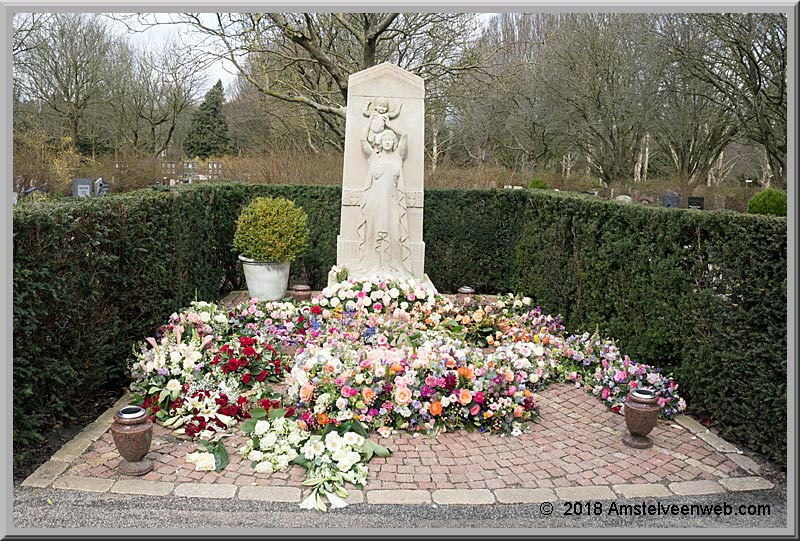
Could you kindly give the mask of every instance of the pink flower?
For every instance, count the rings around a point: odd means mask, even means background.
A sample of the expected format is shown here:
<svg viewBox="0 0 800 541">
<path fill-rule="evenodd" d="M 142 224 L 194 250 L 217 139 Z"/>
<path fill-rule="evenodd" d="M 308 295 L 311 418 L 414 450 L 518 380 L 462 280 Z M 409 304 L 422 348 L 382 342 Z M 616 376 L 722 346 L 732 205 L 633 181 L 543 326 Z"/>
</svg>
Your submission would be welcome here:
<svg viewBox="0 0 800 541">
<path fill-rule="evenodd" d="M 375 311 L 378 312 L 382 311 L 383 307 L 383 306 L 380 302 L 376 302 L 372 304 L 374 312 Z"/>
<path fill-rule="evenodd" d="M 360 362 L 360 367 L 366 369 L 367 369 L 371 366 L 371 362 L 368 360 L 364 360 Z"/>
<path fill-rule="evenodd" d="M 409 293 L 407 297 L 407 298 L 409 302 L 413 302 L 416 300 L 416 296 L 412 293 Z"/>
<path fill-rule="evenodd" d="M 479 377 L 484 375 L 484 369 L 480 368 L 476 368 L 474 371 L 475 376 Z"/>
<path fill-rule="evenodd" d="M 601 398 L 604 400 L 608 398 L 611 392 L 609 388 L 608 387 L 604 387 L 601 392 Z"/>
<path fill-rule="evenodd" d="M 357 297 L 360 299 L 363 299 L 365 296 L 366 298 L 366 293 L 362 290 L 357 293 Z"/>
<path fill-rule="evenodd" d="M 662 408 L 667 404 L 667 400 L 663 397 L 659 397 L 657 402 L 658 402 L 659 407 Z"/>
<path fill-rule="evenodd" d="M 516 391 L 516 387 L 512 385 L 512 386 L 509 387 L 508 394 L 509 396 L 513 396 L 513 395 Z"/>
<path fill-rule="evenodd" d="M 484 397 L 483 392 L 479 391 L 473 395 L 473 399 L 476 404 L 482 404 L 484 401 Z"/>
<path fill-rule="evenodd" d="M 253 304 L 251 304 L 248 309 L 249 314 L 253 314 L 257 311 L 257 307 Z"/>
<path fill-rule="evenodd" d="M 334 380 L 335 385 L 340 386 L 340 387 L 343 386 L 345 381 L 344 378 L 340 377 Z"/>
<path fill-rule="evenodd" d="M 476 415 L 480 410 L 480 406 L 476 404 L 470 410 L 470 414 L 472 415 Z"/>
<path fill-rule="evenodd" d="M 359 392 L 358 390 L 352 387 L 348 386 L 344 386 L 341 391 L 342 396 L 347 397 L 347 398 L 352 397 L 358 394 Z"/>
</svg>

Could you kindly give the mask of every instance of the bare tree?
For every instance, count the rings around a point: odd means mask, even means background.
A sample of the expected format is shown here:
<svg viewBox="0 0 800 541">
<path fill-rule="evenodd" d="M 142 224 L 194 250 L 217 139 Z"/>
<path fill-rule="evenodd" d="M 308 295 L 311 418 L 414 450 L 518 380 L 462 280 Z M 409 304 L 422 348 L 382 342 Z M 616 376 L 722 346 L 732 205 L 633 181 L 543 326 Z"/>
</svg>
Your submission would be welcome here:
<svg viewBox="0 0 800 541">
<path fill-rule="evenodd" d="M 704 48 L 685 49 L 676 44 L 672 48 L 695 77 L 711 86 L 714 91 L 709 97 L 735 113 L 742 131 L 748 138 L 764 147 L 771 171 L 785 186 L 786 178 L 787 127 L 787 91 L 786 16 L 779 13 L 716 13 L 712 14 L 690 14 L 690 22 L 706 32 L 708 43 Z"/>
<path fill-rule="evenodd" d="M 138 53 L 122 45 L 113 64 L 114 72 L 110 79 L 109 109 L 113 112 L 113 122 L 120 143 L 140 154 L 146 154 L 155 157 L 167 149 L 172 142 L 180 119 L 189 109 L 204 79 L 202 73 L 197 68 L 191 55 L 174 41 L 159 48 L 159 52 L 149 51 Z"/>
<path fill-rule="evenodd" d="M 656 92 L 661 68 L 661 58 L 652 43 L 642 37 L 652 20 L 649 16 L 637 14 L 582 14 L 565 17 L 547 42 L 542 73 L 542 80 L 548 105 L 573 131 L 576 145 L 587 157 L 587 161 L 595 173 L 608 182 L 628 179 L 633 176 L 635 162 L 655 109 Z"/>
<path fill-rule="evenodd" d="M 114 40 L 98 17 L 81 14 L 55 14 L 44 24 L 35 29 L 27 39 L 29 49 L 22 53 L 24 59 L 21 64 L 19 77 L 23 95 L 27 98 L 41 101 L 47 107 L 41 112 L 52 114 L 60 120 L 73 145 L 79 146 L 87 112 L 102 96 L 107 74 L 106 70 Z"/>
<path fill-rule="evenodd" d="M 154 21 L 143 16 L 122 18 L 133 29 L 144 29 L 157 24 L 187 24 L 202 38 L 203 57 L 209 61 L 224 59 L 230 62 L 254 89 L 272 98 L 308 107 L 315 112 L 333 135 L 342 141 L 349 74 L 386 61 L 390 61 L 423 77 L 429 82 L 483 67 L 482 59 L 465 54 L 476 29 L 475 14 L 417 13 L 404 14 L 398 13 L 221 13 L 211 14 L 183 13 L 170 15 L 168 20 Z"/>
<path fill-rule="evenodd" d="M 704 28 L 696 25 L 690 17 L 684 14 L 661 15 L 657 22 L 654 39 L 656 43 L 663 43 L 671 64 L 664 72 L 659 91 L 657 128 L 656 132 L 657 142 L 671 159 L 678 180 L 684 193 L 688 193 L 691 187 L 699 182 L 705 182 L 724 150 L 733 140 L 738 130 L 737 118 L 727 105 L 713 98 L 715 90 L 709 83 L 692 75 L 693 66 L 687 65 L 685 58 L 692 56 L 704 56 L 713 52 L 709 50 L 713 43 Z"/>
</svg>

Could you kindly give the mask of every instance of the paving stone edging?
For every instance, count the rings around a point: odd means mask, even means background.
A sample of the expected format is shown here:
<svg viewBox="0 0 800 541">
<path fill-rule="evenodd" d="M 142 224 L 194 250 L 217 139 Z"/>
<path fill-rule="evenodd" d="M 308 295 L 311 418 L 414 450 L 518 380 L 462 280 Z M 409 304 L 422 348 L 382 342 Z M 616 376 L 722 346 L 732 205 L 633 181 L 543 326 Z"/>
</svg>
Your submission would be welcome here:
<svg viewBox="0 0 800 541">
<path fill-rule="evenodd" d="M 436 505 L 481 505 L 538 503 L 564 501 L 608 500 L 620 498 L 656 498 L 771 489 L 775 486 L 764 477 L 755 476 L 713 480 L 639 484 L 622 484 L 549 488 L 441 489 L 350 490 L 347 500 L 349 504 Z M 115 411 L 131 401 L 127 394 L 66 444 L 22 483 L 24 487 L 47 488 L 130 495 L 191 497 L 299 503 L 309 494 L 309 490 L 298 487 L 252 486 L 240 486 L 227 484 L 179 483 L 128 478 L 116 480 L 77 476 L 61 476 L 70 464 L 80 457 L 87 448 L 104 434 L 112 424 Z M 674 421 L 733 460 L 750 473 L 760 474 L 760 466 L 730 443 L 718 437 L 692 418 L 681 414 Z"/>
</svg>

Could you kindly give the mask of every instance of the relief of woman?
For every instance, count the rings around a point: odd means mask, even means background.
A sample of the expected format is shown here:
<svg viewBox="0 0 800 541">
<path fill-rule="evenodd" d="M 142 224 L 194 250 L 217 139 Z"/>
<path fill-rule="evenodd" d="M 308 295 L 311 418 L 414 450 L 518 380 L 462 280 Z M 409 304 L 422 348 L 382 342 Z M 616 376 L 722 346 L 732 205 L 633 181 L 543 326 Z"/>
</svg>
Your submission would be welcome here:
<svg viewBox="0 0 800 541">
<path fill-rule="evenodd" d="M 369 128 L 361 139 L 362 150 L 368 162 L 368 173 L 361 200 L 361 222 L 357 228 L 360 240 L 359 249 L 361 257 L 359 272 L 364 275 L 390 275 L 394 277 L 412 277 L 408 227 L 407 205 L 403 172 L 403 166 L 407 156 L 407 135 L 398 129 L 387 124 L 384 130 L 375 136 L 375 147 L 368 142 Z"/>
</svg>

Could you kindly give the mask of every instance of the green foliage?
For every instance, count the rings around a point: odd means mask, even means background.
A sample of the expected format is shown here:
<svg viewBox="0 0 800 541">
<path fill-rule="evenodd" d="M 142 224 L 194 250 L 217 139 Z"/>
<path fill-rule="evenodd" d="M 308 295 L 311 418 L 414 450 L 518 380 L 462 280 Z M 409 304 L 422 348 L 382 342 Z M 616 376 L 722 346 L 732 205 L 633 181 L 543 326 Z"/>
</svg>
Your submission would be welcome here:
<svg viewBox="0 0 800 541">
<path fill-rule="evenodd" d="M 230 152 L 231 147 L 226 120 L 222 112 L 222 107 L 225 93 L 220 79 L 206 94 L 203 101 L 193 116 L 190 127 L 183 144 L 185 152 L 190 156 L 202 159 L 222 156 Z"/>
<path fill-rule="evenodd" d="M 462 285 L 472 285 L 480 294 L 514 291 L 530 295 L 546 312 L 563 315 L 568 331 L 599 329 L 602 335 L 616 337 L 621 350 L 636 360 L 674 371 L 692 413 L 710 417 L 726 436 L 781 461 L 786 461 L 787 271 L 785 218 L 619 204 L 586 196 L 539 190 L 426 190 L 424 216 L 427 273 L 440 292 L 454 292 Z M 340 187 L 255 185 L 202 183 L 166 190 L 143 190 L 99 198 L 27 204 L 14 208 L 14 453 L 36 444 L 37 434 L 59 411 L 73 415 L 104 386 L 127 383 L 126 367 L 133 344 L 151 335 L 170 313 L 196 299 L 215 299 L 244 285 L 241 267 L 231 245 L 242 208 L 256 197 L 290 198 L 310 217 L 308 248 L 292 265 L 292 276 L 318 290 L 326 285 L 328 271 L 336 262 L 336 236 L 339 230 L 341 194 Z"/>
<path fill-rule="evenodd" d="M 283 198 L 257 197 L 243 208 L 238 218 L 233 240 L 234 250 L 248 258 L 262 261 L 283 262 L 291 262 L 301 256 L 307 247 L 309 234 L 308 217 L 301 207 L 296 207 L 293 201 Z"/>
<path fill-rule="evenodd" d="M 552 192 L 531 192 L 520 242 L 516 245 L 512 290 L 530 295 L 546 313 L 561 313 L 568 331 L 600 329 L 602 335 L 617 338 L 621 350 L 637 360 L 673 371 L 692 412 L 712 419 L 723 434 L 783 462 L 786 458 L 787 274 L 785 219 L 751 216 L 724 211 L 690 212 L 686 210 L 629 205 Z"/>
<path fill-rule="evenodd" d="M 748 202 L 747 211 L 750 214 L 756 214 L 778 216 L 787 216 L 787 195 L 785 191 L 776 189 L 767 189 L 755 194 Z"/>
<path fill-rule="evenodd" d="M 549 187 L 548 183 L 545 180 L 537 178 L 535 178 L 530 181 L 529 188 L 532 189 L 548 189 Z"/>
</svg>

